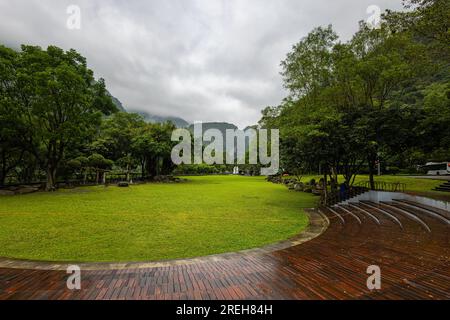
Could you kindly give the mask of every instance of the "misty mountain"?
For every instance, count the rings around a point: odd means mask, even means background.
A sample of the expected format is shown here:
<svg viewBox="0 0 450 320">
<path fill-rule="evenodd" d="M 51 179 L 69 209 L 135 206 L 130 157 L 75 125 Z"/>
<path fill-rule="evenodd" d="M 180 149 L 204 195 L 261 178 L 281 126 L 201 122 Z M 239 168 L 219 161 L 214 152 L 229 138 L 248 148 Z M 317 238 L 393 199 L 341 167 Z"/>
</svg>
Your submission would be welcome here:
<svg viewBox="0 0 450 320">
<path fill-rule="evenodd" d="M 168 121 L 172 122 L 176 127 L 180 128 L 184 128 L 189 126 L 189 123 L 183 119 L 178 117 L 164 116 L 162 116 L 154 115 L 144 111 L 136 111 L 130 110 L 130 112 L 134 112 L 139 114 L 144 117 L 145 120 L 152 123 L 164 123 Z M 120 112 L 128 112 L 123 105 L 120 100 L 115 97 L 108 91 L 107 90 L 107 94 L 111 97 L 113 103 L 117 108 Z"/>
<path fill-rule="evenodd" d="M 228 123 L 224 122 L 208 122 L 206 123 L 202 123 L 202 127 L 203 133 L 208 130 L 211 129 L 217 129 L 225 136 L 227 128 L 228 129 L 235 130 L 239 128 L 233 124 Z M 188 129 L 192 132 L 193 132 L 194 128 L 194 126 L 195 125 L 191 124 Z"/>
<path fill-rule="evenodd" d="M 111 99 L 113 103 L 117 108 L 120 112 L 127 112 L 120 101 L 120 100 L 115 97 L 107 90 L 106 91 L 106 95 L 108 95 Z"/>
<path fill-rule="evenodd" d="M 162 116 L 154 115 L 144 111 L 136 111 L 136 113 L 137 113 L 144 117 L 145 120 L 152 123 L 164 123 L 169 121 L 173 123 L 177 128 L 185 128 L 189 126 L 189 123 L 185 120 L 181 118 L 177 117 L 167 116 Z"/>
<path fill-rule="evenodd" d="M 169 116 L 163 116 L 155 115 L 145 111 L 132 111 L 134 110 L 127 111 L 123 105 L 120 100 L 115 97 L 108 92 L 115 106 L 122 112 L 134 112 L 143 116 L 146 121 L 153 123 L 164 123 L 168 121 L 172 122 L 177 128 L 188 128 L 193 133 L 193 124 L 191 124 L 185 120 L 179 117 Z M 228 129 L 235 130 L 239 128 L 236 125 L 225 122 L 208 122 L 202 124 L 203 129 L 203 133 L 210 129 L 218 129 L 222 134 L 224 138 L 224 147 L 226 144 L 226 130 Z M 246 138 L 246 150 L 248 147 L 248 138 Z M 250 128 L 252 127 L 246 127 L 244 131 Z"/>
<path fill-rule="evenodd" d="M 215 129 L 219 130 L 222 134 L 223 138 L 223 145 L 224 149 L 225 149 L 227 145 L 227 141 L 226 130 L 237 130 L 239 129 L 236 125 L 225 122 L 210 122 L 206 123 L 202 123 L 202 133 L 204 134 L 207 130 L 211 129 Z M 247 152 L 249 149 L 250 139 L 246 135 L 245 140 L 245 145 L 244 147 Z M 193 135 L 194 131 L 194 126 L 192 123 L 188 128 L 192 133 Z M 236 140 L 235 143 L 235 147 L 233 151 L 236 156 L 237 149 Z M 203 143 L 204 145 L 208 145 L 211 143 L 209 142 L 204 141 Z M 244 132 L 248 129 L 253 128 L 249 126 L 243 130 Z M 229 153 L 228 149 L 226 153 Z"/>
</svg>

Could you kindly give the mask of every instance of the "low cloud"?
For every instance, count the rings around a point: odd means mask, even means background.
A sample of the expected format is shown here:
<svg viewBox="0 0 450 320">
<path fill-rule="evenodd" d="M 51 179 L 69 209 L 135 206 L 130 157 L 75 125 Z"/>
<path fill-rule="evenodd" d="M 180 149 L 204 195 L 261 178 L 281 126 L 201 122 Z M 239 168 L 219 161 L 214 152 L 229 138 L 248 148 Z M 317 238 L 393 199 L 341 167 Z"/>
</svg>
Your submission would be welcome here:
<svg viewBox="0 0 450 320">
<path fill-rule="evenodd" d="M 347 40 L 357 29 L 359 20 L 367 19 L 366 8 L 371 5 L 377 5 L 383 10 L 387 8 L 396 9 L 402 8 L 400 1 L 386 0 L 373 1 L 361 0 L 286 0 L 282 1 L 262 0 L 179 0 L 157 1 L 108 1 L 0 0 L 0 43 L 17 48 L 22 44 L 32 44 L 44 47 L 53 44 L 65 49 L 74 48 L 86 57 L 96 76 L 105 78 L 109 90 L 130 110 L 141 110 L 160 115 L 178 116 L 190 121 L 228 121 L 243 127 L 256 123 L 259 119 L 261 109 L 269 105 L 278 105 L 286 93 L 282 87 L 279 64 L 291 47 L 316 26 L 332 24 L 343 40 Z M 81 10 L 81 30 L 69 30 L 66 26 L 68 15 L 65 11 L 69 5 L 78 5 Z"/>
</svg>

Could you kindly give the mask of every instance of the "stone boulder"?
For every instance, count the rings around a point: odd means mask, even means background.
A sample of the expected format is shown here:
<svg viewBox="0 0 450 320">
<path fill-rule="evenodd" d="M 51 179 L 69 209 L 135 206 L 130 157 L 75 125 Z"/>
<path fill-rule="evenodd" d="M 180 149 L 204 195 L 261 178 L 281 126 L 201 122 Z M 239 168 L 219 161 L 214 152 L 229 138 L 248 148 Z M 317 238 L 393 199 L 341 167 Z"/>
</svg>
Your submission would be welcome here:
<svg viewBox="0 0 450 320">
<path fill-rule="evenodd" d="M 269 182 L 275 183 L 277 184 L 282 183 L 282 177 L 279 175 L 271 175 L 273 176 L 269 176 L 265 179 Z"/>
<path fill-rule="evenodd" d="M 121 181 L 123 182 L 119 182 L 117 185 L 117 186 L 122 188 L 129 187 L 129 183 L 125 181 Z"/>
<path fill-rule="evenodd" d="M 17 190 L 16 193 L 17 194 L 26 194 L 33 193 L 39 191 L 39 189 L 38 187 L 28 186 L 23 186 Z"/>
</svg>

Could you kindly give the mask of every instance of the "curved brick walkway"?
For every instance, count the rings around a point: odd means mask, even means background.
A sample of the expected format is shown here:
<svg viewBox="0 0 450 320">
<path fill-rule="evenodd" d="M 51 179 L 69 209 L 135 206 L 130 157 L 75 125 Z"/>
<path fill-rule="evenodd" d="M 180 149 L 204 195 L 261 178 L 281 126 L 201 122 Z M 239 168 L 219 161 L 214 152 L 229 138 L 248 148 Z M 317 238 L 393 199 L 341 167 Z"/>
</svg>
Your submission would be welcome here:
<svg viewBox="0 0 450 320">
<path fill-rule="evenodd" d="M 187 263 L 172 263 L 147 267 L 140 265 L 114 270 L 82 270 L 82 289 L 76 292 L 66 289 L 67 273 L 59 270 L 39 270 L 0 268 L 0 299 L 420 299 L 450 299 L 450 225 L 441 219 L 412 210 L 431 231 L 405 212 L 407 207 L 400 209 L 384 207 L 380 209 L 365 205 L 360 208 L 352 207 L 321 210 L 329 217 L 330 225 L 322 235 L 304 243 L 277 250 L 254 250 L 242 253 L 209 257 Z M 366 284 L 367 277 L 366 270 L 369 265 L 379 265 L 382 275 L 382 288 L 378 291 L 368 291 Z M 313 219 L 320 219 L 319 213 L 312 213 Z"/>
</svg>

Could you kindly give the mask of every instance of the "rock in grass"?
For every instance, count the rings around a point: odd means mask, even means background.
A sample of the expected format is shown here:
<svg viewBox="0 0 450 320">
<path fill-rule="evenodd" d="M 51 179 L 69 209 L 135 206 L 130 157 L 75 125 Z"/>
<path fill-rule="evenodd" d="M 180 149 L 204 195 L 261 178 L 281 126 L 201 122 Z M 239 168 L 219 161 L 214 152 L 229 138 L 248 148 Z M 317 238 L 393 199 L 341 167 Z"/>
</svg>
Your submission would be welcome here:
<svg viewBox="0 0 450 320">
<path fill-rule="evenodd" d="M 118 187 L 129 187 L 129 183 L 124 181 L 118 183 Z"/>
<path fill-rule="evenodd" d="M 0 190 L 0 196 L 4 195 L 5 196 L 10 196 L 15 194 L 14 191 L 6 190 Z"/>
<path fill-rule="evenodd" d="M 25 186 L 21 188 L 16 191 L 17 194 L 24 194 L 33 193 L 39 191 L 39 188 L 30 186 Z"/>
</svg>

